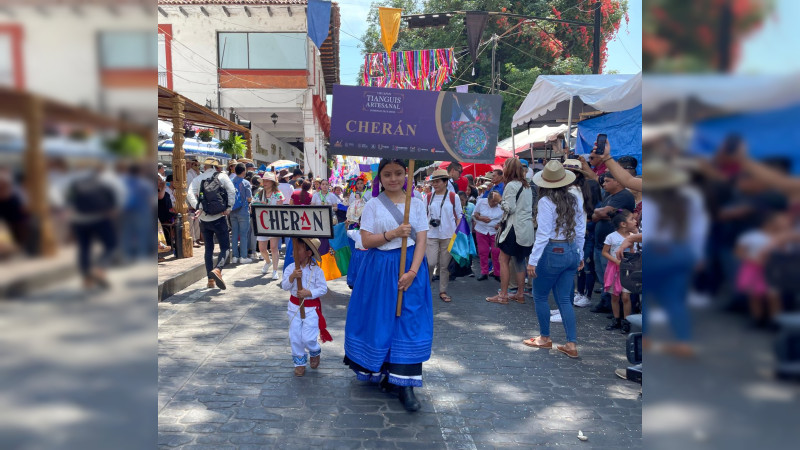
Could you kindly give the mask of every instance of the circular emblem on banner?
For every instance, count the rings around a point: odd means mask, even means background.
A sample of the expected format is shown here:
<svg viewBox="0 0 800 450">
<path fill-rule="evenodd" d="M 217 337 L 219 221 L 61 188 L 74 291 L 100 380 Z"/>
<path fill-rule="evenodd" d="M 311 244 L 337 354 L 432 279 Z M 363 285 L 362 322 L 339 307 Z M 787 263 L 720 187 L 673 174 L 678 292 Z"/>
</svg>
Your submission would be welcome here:
<svg viewBox="0 0 800 450">
<path fill-rule="evenodd" d="M 484 151 L 489 140 L 488 131 L 483 125 L 477 122 L 468 122 L 461 124 L 456 131 L 455 139 L 457 151 L 467 157 L 473 157 L 480 154 Z"/>
</svg>

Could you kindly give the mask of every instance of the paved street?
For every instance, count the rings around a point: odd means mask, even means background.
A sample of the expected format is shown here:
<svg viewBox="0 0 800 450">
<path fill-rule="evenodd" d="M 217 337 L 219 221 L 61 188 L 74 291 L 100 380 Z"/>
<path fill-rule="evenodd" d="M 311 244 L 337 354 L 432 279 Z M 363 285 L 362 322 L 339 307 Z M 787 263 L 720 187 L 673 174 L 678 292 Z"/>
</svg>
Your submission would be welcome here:
<svg viewBox="0 0 800 450">
<path fill-rule="evenodd" d="M 580 359 L 572 360 L 554 350 L 548 351 L 525 347 L 521 341 L 538 333 L 532 300 L 524 304 L 495 305 L 483 300 L 500 286 L 493 278 L 479 283 L 473 278 L 463 278 L 449 284 L 454 301 L 448 305 L 434 298 L 435 323 L 432 360 L 424 364 L 424 387 L 415 391 L 423 406 L 417 414 L 406 413 L 396 397 L 380 392 L 377 386 L 360 381 L 342 364 L 345 317 L 350 291 L 343 278 L 329 282 L 329 292 L 323 299 L 323 311 L 335 341 L 324 344 L 320 369 L 307 371 L 304 378 L 294 378 L 287 331 L 286 304 L 288 299 L 277 282 L 260 275 L 261 264 L 230 266 L 223 272 L 229 290 L 205 289 L 205 279 L 159 304 L 158 334 L 159 342 L 159 444 L 162 448 L 207 449 L 246 448 L 481 448 L 529 447 L 641 448 L 641 412 L 640 385 L 616 378 L 613 369 L 626 366 L 623 334 L 605 331 L 606 315 L 577 309 Z M 564 329 L 555 323 L 551 333 L 555 344 L 564 343 Z M 577 439 L 578 429 L 590 438 L 586 443 Z"/>
</svg>

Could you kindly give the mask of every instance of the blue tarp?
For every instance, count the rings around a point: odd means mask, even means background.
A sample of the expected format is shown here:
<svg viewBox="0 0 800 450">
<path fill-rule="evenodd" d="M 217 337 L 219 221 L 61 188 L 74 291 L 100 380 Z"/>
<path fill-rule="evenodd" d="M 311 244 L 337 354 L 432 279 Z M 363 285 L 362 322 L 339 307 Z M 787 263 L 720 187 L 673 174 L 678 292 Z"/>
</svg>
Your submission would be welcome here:
<svg viewBox="0 0 800 450">
<path fill-rule="evenodd" d="M 642 150 L 642 108 L 641 105 L 635 108 L 623 111 L 610 113 L 594 118 L 578 122 L 578 135 L 575 148 L 576 154 L 586 154 L 590 153 L 598 134 L 605 132 L 612 147 L 612 155 L 616 158 L 623 156 L 634 156 L 639 162 L 636 172 L 641 173 Z"/>
<path fill-rule="evenodd" d="M 740 135 L 747 143 L 749 156 L 758 159 L 774 157 L 788 158 L 792 165 L 791 170 L 794 175 L 800 173 L 800 164 L 795 162 L 800 151 L 800 126 L 798 126 L 798 117 L 800 113 L 800 104 L 783 109 L 764 112 L 742 114 L 726 117 L 707 120 L 696 124 L 693 138 L 689 147 L 690 151 L 701 154 L 710 155 L 714 154 L 728 135 L 734 133 Z"/>
</svg>

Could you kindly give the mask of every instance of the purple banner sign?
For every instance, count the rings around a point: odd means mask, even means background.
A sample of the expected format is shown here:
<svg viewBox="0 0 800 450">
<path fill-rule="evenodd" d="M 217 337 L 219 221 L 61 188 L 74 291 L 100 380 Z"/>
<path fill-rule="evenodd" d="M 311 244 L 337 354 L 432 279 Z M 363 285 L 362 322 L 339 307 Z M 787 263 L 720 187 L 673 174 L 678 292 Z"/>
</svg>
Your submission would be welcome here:
<svg viewBox="0 0 800 450">
<path fill-rule="evenodd" d="M 474 163 L 494 163 L 502 101 L 502 96 L 447 91 L 443 92 L 335 85 L 333 91 L 333 97 L 330 153 L 335 154 L 392 158 L 460 161 Z"/>
</svg>

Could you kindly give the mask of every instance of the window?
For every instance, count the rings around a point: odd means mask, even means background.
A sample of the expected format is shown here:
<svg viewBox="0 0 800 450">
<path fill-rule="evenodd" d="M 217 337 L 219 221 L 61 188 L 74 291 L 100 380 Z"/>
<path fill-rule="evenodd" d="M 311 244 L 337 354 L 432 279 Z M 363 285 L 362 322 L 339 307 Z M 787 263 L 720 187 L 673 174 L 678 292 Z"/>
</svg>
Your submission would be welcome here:
<svg viewBox="0 0 800 450">
<path fill-rule="evenodd" d="M 156 34 L 151 32 L 143 31 L 113 31 L 113 32 L 100 32 L 100 64 L 103 69 L 153 69 L 158 65 L 160 45 Z"/>
<path fill-rule="evenodd" d="M 20 89 L 24 89 L 24 80 L 22 50 L 22 38 L 23 34 L 22 27 L 17 24 L 0 24 L 0 86 Z"/>
<path fill-rule="evenodd" d="M 307 33 L 218 33 L 219 67 L 225 69 L 307 69 Z"/>
<path fill-rule="evenodd" d="M 0 86 L 13 87 L 15 83 L 14 82 L 12 47 L 12 38 L 10 34 L 0 34 Z"/>
</svg>

